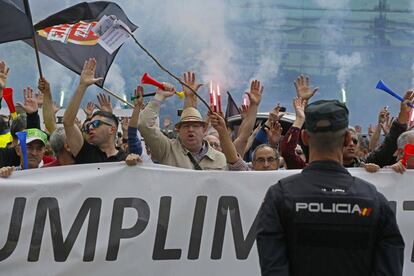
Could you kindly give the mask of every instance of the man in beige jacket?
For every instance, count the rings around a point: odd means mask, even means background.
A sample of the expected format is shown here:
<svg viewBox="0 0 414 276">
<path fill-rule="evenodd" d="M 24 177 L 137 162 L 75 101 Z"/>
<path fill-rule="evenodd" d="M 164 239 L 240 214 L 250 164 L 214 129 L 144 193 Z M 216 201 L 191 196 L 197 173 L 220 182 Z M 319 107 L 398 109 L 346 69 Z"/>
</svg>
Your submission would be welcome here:
<svg viewBox="0 0 414 276">
<path fill-rule="evenodd" d="M 207 124 L 203 119 L 199 111 L 193 107 L 186 107 L 181 114 L 180 122 L 175 125 L 179 136 L 175 139 L 170 139 L 162 133 L 157 123 L 161 104 L 165 99 L 174 95 L 175 90 L 171 85 L 164 83 L 166 91 L 158 89 L 155 96 L 141 112 L 138 125 L 139 130 L 145 141 L 146 145 L 150 148 L 153 160 L 157 161 L 161 164 L 184 168 L 200 170 L 226 170 L 226 160 L 224 155 L 220 152 L 212 148 L 204 138 L 207 128 Z M 131 157 L 126 159 L 130 161 Z"/>
</svg>

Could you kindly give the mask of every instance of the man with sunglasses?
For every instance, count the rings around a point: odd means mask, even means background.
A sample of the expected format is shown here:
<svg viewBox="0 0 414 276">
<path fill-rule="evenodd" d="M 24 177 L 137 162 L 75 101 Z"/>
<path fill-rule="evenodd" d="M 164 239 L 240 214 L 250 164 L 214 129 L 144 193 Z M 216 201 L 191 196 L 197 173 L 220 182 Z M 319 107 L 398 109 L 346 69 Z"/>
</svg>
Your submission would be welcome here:
<svg viewBox="0 0 414 276">
<path fill-rule="evenodd" d="M 400 105 L 400 111 L 396 120 L 392 124 L 390 131 L 385 137 L 383 142 L 377 149 L 373 151 L 365 158 L 361 158 L 357 157 L 357 152 L 356 148 L 358 143 L 358 138 L 355 130 L 353 131 L 352 138 L 344 148 L 343 154 L 344 154 L 343 163 L 345 167 L 360 167 L 361 165 L 369 163 L 379 165 L 377 166 L 382 167 L 394 164 L 396 161 L 394 154 L 397 149 L 397 140 L 400 135 L 407 130 L 407 126 L 411 109 L 408 104 L 414 104 L 414 91 L 407 91 L 404 97 L 404 101 Z"/>
<path fill-rule="evenodd" d="M 88 59 L 85 63 L 80 78 L 80 82 L 77 89 L 68 106 L 64 114 L 63 120 L 67 141 L 71 152 L 75 159 L 75 164 L 107 162 L 112 162 L 125 160 L 126 156 L 125 152 L 121 150 L 117 150 L 115 146 L 115 139 L 118 127 L 118 119 L 114 114 L 104 111 L 98 111 L 93 114 L 89 122 L 84 124 L 83 131 L 88 135 L 88 141 L 85 141 L 81 131 L 75 122 L 77 111 L 79 110 L 80 104 L 87 88 L 102 78 L 95 78 L 96 64 L 96 59 Z"/>
<path fill-rule="evenodd" d="M 348 110 L 344 104 L 336 100 L 322 100 L 309 104 L 305 109 L 305 130 L 301 133 L 304 144 L 309 146 L 309 165 L 299 173 L 282 179 L 276 184 L 270 187 L 266 194 L 258 215 L 257 244 L 262 275 L 298 276 L 319 275 L 351 275 L 355 276 L 382 275 L 402 276 L 403 267 L 404 241 L 398 228 L 395 215 L 385 197 L 371 184 L 350 174 L 342 165 L 343 147 L 352 138 L 348 129 Z"/>
</svg>

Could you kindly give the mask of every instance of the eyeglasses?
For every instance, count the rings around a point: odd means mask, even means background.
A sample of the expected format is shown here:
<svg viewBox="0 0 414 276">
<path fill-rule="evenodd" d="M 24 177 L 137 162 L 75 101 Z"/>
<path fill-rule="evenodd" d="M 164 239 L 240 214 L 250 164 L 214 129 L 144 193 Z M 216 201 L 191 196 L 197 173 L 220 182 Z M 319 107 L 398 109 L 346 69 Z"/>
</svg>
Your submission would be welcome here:
<svg viewBox="0 0 414 276">
<path fill-rule="evenodd" d="M 220 147 L 220 144 L 215 142 L 209 142 L 209 145 L 214 148 L 216 148 Z"/>
<path fill-rule="evenodd" d="M 358 140 L 357 138 L 352 138 L 352 140 L 353 144 L 357 145 L 359 141 Z"/>
<path fill-rule="evenodd" d="M 103 124 L 104 125 L 113 126 L 113 125 L 109 123 L 102 120 L 95 120 L 93 121 L 92 121 L 84 125 L 84 127 L 83 131 L 87 133 L 89 132 L 90 128 L 95 129 L 99 127 L 99 126 Z"/>
<path fill-rule="evenodd" d="M 265 164 L 265 162 L 272 163 L 276 161 L 277 160 L 279 159 L 272 157 L 264 158 L 260 157 L 258 158 L 254 161 L 260 164 Z"/>
</svg>

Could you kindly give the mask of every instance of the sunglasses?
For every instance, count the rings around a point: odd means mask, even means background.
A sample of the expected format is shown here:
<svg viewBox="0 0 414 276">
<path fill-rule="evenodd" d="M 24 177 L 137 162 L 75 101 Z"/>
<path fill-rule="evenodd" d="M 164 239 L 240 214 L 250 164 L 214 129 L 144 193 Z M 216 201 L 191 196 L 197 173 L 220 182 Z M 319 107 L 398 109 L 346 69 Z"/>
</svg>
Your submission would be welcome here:
<svg viewBox="0 0 414 276">
<path fill-rule="evenodd" d="M 359 141 L 358 140 L 357 138 L 352 138 L 352 140 L 353 144 L 357 145 Z"/>
<path fill-rule="evenodd" d="M 83 131 L 87 133 L 89 133 L 90 128 L 95 129 L 99 127 L 100 125 L 104 125 L 113 126 L 113 125 L 109 123 L 102 120 L 94 120 L 84 125 Z"/>
</svg>

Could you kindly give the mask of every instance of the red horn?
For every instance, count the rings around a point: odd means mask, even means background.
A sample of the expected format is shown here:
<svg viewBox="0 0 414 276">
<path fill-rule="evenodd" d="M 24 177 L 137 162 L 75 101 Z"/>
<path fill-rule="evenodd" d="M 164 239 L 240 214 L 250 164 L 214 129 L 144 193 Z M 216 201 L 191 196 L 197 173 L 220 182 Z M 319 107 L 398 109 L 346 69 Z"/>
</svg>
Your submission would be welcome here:
<svg viewBox="0 0 414 276">
<path fill-rule="evenodd" d="M 5 100 L 8 106 L 10 113 L 14 119 L 16 116 L 16 111 L 13 99 L 13 89 L 11 88 L 4 88 L 3 91 L 3 97 Z"/>
<path fill-rule="evenodd" d="M 147 84 L 155 86 L 159 88 L 160 89 L 165 90 L 164 85 L 153 78 L 147 73 L 146 73 L 142 76 L 141 81 L 142 84 Z"/>
</svg>

